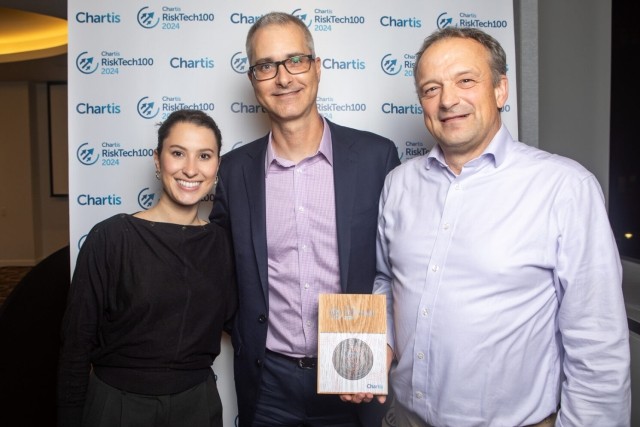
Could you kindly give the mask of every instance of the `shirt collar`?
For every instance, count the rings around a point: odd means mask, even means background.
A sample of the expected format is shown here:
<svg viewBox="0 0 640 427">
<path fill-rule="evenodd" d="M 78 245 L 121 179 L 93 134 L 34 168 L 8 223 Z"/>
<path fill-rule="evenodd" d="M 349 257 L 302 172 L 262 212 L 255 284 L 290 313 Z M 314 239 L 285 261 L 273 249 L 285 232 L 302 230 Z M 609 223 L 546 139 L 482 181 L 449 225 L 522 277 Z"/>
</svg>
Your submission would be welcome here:
<svg viewBox="0 0 640 427">
<path fill-rule="evenodd" d="M 508 148 L 513 139 L 505 125 L 503 123 L 500 128 L 490 143 L 485 150 L 479 157 L 468 162 L 468 164 L 475 161 L 480 158 L 489 158 L 493 160 L 493 164 L 496 169 L 498 167 L 503 163 L 506 158 Z M 447 166 L 444 155 L 439 145 L 435 144 L 428 154 L 426 159 L 425 166 L 429 170 L 436 161 L 442 168 Z"/>
<path fill-rule="evenodd" d="M 313 156 L 307 157 L 310 158 L 319 155 L 323 156 L 330 165 L 333 166 L 333 158 L 332 139 L 331 132 L 326 119 L 322 116 L 323 124 L 323 132 L 318 151 Z M 269 167 L 274 161 L 282 166 L 287 167 L 294 166 L 293 163 L 285 159 L 277 157 L 273 149 L 272 132 L 269 132 L 265 163 L 265 175 L 268 173 Z"/>
</svg>

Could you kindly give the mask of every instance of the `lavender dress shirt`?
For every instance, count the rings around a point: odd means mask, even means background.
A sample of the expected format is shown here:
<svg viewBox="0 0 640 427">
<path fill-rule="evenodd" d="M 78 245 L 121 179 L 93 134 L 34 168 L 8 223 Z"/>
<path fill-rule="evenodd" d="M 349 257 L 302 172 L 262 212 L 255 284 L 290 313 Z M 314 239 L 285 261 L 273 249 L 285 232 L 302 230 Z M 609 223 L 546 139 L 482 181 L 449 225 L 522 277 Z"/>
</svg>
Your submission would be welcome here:
<svg viewBox="0 0 640 427">
<path fill-rule="evenodd" d="M 555 426 L 628 426 L 630 418 L 629 344 L 627 323 L 621 287 L 621 265 L 600 188 L 594 176 L 576 162 L 514 141 L 504 125 L 482 155 L 466 164 L 458 176 L 449 169 L 437 145 L 428 155 L 406 162 L 388 174 L 381 197 L 378 232 L 377 276 L 373 292 L 385 294 L 388 298 L 390 342 L 399 360 L 390 377 L 396 400 L 429 424 L 441 427 L 518 426 L 537 423 L 561 406 Z"/>
<path fill-rule="evenodd" d="M 267 349 L 294 357 L 317 357 L 317 344 L 318 294 L 323 293 L 341 293 L 340 283 L 336 225 L 332 145 L 329 128 L 325 123 L 323 136 L 317 153 L 296 164 L 276 156 L 270 139 L 267 148 L 266 169 L 266 209 L 269 297 L 270 314 L 267 336 Z"/>
</svg>

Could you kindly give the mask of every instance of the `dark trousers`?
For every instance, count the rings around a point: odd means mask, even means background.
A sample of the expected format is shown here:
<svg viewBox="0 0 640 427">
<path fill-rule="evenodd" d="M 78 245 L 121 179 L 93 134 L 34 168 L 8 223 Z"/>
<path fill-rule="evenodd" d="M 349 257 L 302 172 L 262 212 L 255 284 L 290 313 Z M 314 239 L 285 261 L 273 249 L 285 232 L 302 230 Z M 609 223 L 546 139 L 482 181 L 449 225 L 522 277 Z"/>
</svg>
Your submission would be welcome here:
<svg viewBox="0 0 640 427">
<path fill-rule="evenodd" d="M 113 387 L 103 382 L 92 373 L 83 414 L 83 427 L 214 427 L 222 427 L 222 405 L 213 374 L 204 382 L 178 394 L 157 396 L 129 393 Z"/>
<path fill-rule="evenodd" d="M 338 395 L 317 394 L 317 368 L 302 368 L 295 361 L 268 351 L 266 355 L 263 370 L 261 387 L 257 404 L 253 427 L 360 427 L 357 414 L 357 405 L 341 401 Z"/>
</svg>

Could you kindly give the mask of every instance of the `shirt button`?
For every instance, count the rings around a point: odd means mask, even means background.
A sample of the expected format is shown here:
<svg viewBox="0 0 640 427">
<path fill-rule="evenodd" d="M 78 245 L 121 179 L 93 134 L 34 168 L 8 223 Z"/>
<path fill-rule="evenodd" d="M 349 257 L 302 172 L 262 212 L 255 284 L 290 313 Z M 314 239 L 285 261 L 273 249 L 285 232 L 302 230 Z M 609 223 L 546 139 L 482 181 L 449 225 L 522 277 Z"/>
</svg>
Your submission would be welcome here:
<svg viewBox="0 0 640 427">
<path fill-rule="evenodd" d="M 445 230 L 448 230 L 450 226 L 450 224 L 449 223 L 445 223 L 443 226 L 444 231 Z"/>
<path fill-rule="evenodd" d="M 304 289 L 308 289 L 309 288 L 309 284 L 307 283 L 304 284 Z"/>
<path fill-rule="evenodd" d="M 415 397 L 418 399 L 422 399 L 423 397 L 423 393 L 418 391 L 418 392 L 415 393 Z"/>
<path fill-rule="evenodd" d="M 422 315 L 423 317 L 427 317 L 428 315 L 428 309 L 426 308 L 425 307 L 422 311 Z"/>
<path fill-rule="evenodd" d="M 298 206 L 298 211 L 300 212 L 304 212 L 304 207 L 300 206 L 299 208 Z"/>
<path fill-rule="evenodd" d="M 461 185 L 456 183 L 454 186 L 455 191 L 456 190 L 460 190 L 461 189 Z"/>
<path fill-rule="evenodd" d="M 312 326 L 312 322 L 310 321 L 306 321 L 306 326 L 310 327 Z"/>
<path fill-rule="evenodd" d="M 424 359 L 424 353 L 422 352 L 418 352 L 417 354 L 417 358 L 420 359 Z"/>
<path fill-rule="evenodd" d="M 432 269 L 433 272 L 437 272 L 439 270 L 439 266 L 437 265 L 433 265 L 431 269 Z"/>
</svg>

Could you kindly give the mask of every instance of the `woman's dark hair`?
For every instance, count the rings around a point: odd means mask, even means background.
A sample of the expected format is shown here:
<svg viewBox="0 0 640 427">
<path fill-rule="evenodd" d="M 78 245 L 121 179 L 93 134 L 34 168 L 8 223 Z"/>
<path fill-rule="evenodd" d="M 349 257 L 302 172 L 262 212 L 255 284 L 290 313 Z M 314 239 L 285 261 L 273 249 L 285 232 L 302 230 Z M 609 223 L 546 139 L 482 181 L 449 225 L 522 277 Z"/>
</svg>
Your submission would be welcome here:
<svg viewBox="0 0 640 427">
<path fill-rule="evenodd" d="M 218 157 L 220 155 L 222 144 L 222 138 L 221 133 L 215 121 L 208 115 L 200 110 L 186 109 L 173 111 L 164 122 L 159 123 L 157 151 L 158 155 L 161 154 L 164 140 L 168 137 L 171 129 L 178 123 L 189 123 L 210 129 L 214 134 L 216 139 L 218 150 Z"/>
</svg>

